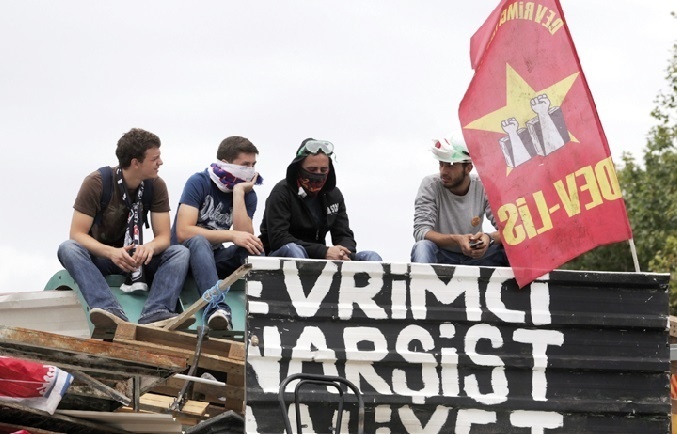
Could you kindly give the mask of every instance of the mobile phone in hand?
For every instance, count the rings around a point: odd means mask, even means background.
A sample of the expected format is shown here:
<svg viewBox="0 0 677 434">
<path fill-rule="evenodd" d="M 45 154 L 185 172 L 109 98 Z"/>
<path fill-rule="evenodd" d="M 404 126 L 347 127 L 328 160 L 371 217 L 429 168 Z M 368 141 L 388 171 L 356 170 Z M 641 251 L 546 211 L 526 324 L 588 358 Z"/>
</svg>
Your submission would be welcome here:
<svg viewBox="0 0 677 434">
<path fill-rule="evenodd" d="M 469 244 L 472 249 L 477 249 L 481 248 L 484 244 L 482 239 L 478 239 L 480 240 L 471 240 Z"/>
</svg>

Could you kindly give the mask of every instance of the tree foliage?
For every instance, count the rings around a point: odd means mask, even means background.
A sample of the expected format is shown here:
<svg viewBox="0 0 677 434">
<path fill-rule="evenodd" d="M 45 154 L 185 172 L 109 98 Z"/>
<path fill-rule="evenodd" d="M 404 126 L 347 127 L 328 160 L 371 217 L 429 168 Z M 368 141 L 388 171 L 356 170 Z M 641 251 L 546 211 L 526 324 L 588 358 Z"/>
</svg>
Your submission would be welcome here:
<svg viewBox="0 0 677 434">
<path fill-rule="evenodd" d="M 642 164 L 638 164 L 630 154 L 624 153 L 622 157 L 622 165 L 618 172 L 619 181 L 622 188 L 635 243 L 641 271 L 671 273 L 671 314 L 677 314 L 677 274 L 675 269 L 677 265 L 677 43 L 675 43 L 666 76 L 668 87 L 657 95 L 655 108 L 650 115 L 656 120 L 656 125 L 649 130 Z M 619 243 L 612 245 L 599 247 L 566 264 L 563 268 L 609 271 L 635 271 L 628 243 Z"/>
</svg>

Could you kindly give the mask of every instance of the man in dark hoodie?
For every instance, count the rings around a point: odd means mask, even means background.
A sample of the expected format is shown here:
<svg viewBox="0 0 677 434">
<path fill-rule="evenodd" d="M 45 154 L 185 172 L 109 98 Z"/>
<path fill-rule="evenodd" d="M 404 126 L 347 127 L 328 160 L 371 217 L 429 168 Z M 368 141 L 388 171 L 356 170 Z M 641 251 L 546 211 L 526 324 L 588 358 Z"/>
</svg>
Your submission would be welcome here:
<svg viewBox="0 0 677 434">
<path fill-rule="evenodd" d="M 260 236 L 268 256 L 335 260 L 382 261 L 381 257 L 374 251 L 357 252 L 353 232 L 350 227 L 342 192 L 336 186 L 336 177 L 331 157 L 335 146 L 330 142 L 308 138 L 302 142 L 286 172 L 286 178 L 275 185 L 266 201 Z M 325 240 L 327 232 L 331 232 L 332 246 L 327 246 Z"/>
</svg>

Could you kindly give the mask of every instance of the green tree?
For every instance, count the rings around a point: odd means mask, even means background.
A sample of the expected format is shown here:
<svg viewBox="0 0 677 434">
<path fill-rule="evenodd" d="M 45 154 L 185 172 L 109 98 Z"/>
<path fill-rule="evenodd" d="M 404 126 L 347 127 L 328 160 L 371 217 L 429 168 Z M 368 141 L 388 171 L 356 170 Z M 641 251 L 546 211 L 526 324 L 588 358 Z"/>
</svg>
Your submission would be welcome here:
<svg viewBox="0 0 677 434">
<path fill-rule="evenodd" d="M 677 314 L 677 274 L 675 270 L 677 263 L 677 42 L 673 49 L 666 76 L 668 85 L 665 91 L 659 93 L 656 99 L 656 106 L 650 115 L 658 122 L 649 131 L 643 157 L 643 164 L 638 164 L 630 154 L 624 153 L 622 157 L 622 165 L 618 172 L 618 177 L 624 196 L 631 226 L 639 264 L 642 271 L 671 273 L 671 314 Z M 584 270 L 619 271 L 635 271 L 628 243 L 624 242 L 597 248 L 564 265 L 564 268 Z"/>
</svg>

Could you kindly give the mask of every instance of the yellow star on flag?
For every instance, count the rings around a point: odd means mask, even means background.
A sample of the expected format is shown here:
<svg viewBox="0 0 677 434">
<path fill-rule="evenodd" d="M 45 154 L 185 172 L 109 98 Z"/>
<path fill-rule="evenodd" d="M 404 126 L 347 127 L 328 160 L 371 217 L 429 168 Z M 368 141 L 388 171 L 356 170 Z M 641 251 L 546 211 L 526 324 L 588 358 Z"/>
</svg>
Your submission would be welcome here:
<svg viewBox="0 0 677 434">
<path fill-rule="evenodd" d="M 551 102 L 551 107 L 560 106 L 579 74 L 574 73 L 547 88 L 536 91 L 507 63 L 506 80 L 506 105 L 467 124 L 464 128 L 494 132 L 504 134 L 500 121 L 515 117 L 521 127 L 524 127 L 527 121 L 537 116 L 531 108 L 531 99 L 539 95 L 546 94 Z M 577 141 L 571 134 L 571 141 Z"/>
</svg>

